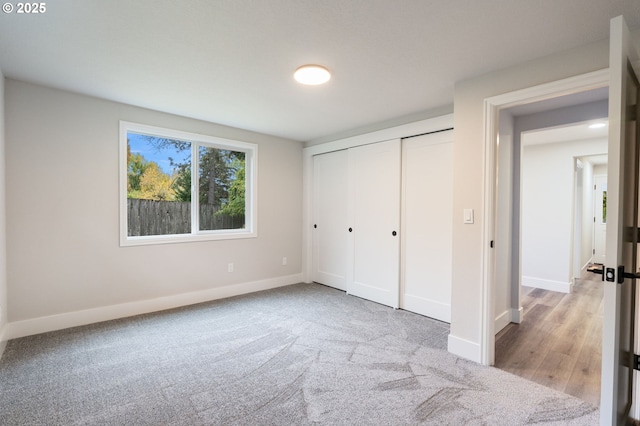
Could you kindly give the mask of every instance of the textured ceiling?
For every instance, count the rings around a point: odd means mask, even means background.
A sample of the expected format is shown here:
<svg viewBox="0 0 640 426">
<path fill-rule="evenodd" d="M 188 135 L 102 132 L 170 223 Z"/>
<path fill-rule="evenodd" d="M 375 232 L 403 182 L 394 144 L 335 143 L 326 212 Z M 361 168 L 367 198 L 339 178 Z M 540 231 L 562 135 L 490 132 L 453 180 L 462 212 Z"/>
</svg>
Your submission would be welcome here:
<svg viewBox="0 0 640 426">
<path fill-rule="evenodd" d="M 630 27 L 640 28 L 640 1 L 636 0 L 298 0 L 212 0 L 208 1 L 142 0 L 57 0 L 48 2 L 44 15 L 0 14 L 0 68 L 8 77 L 301 141 L 309 141 L 384 122 L 423 115 L 427 110 L 446 110 L 452 104 L 454 82 L 556 52 L 608 38 L 609 19 L 623 13 Z M 320 63 L 333 71 L 333 78 L 326 86 L 302 87 L 292 80 L 293 71 L 304 63 Z"/>
</svg>

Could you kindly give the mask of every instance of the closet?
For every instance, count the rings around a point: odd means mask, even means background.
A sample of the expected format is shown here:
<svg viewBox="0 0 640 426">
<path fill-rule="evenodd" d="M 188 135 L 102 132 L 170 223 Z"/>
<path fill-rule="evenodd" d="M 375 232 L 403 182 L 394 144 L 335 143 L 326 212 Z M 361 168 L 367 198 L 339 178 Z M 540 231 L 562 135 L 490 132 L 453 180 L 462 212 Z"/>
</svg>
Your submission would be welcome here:
<svg viewBox="0 0 640 426">
<path fill-rule="evenodd" d="M 389 140 L 313 156 L 313 192 L 312 277 L 313 281 L 343 290 L 350 294 L 396 308 L 401 308 L 445 321 L 450 321 L 452 199 L 452 131 L 447 131 L 409 138 Z"/>
</svg>

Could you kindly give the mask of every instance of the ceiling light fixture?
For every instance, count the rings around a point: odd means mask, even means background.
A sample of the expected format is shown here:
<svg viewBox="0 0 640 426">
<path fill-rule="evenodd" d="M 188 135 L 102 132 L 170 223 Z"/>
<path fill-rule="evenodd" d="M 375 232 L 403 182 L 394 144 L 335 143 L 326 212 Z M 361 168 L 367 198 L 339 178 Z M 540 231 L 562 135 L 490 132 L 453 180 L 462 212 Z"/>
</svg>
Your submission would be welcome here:
<svg viewBox="0 0 640 426">
<path fill-rule="evenodd" d="M 295 80 L 302 84 L 309 85 L 316 85 L 323 84 L 330 80 L 331 75 L 328 69 L 322 66 L 318 65 L 303 65 L 296 69 L 294 76 Z"/>
<path fill-rule="evenodd" d="M 597 122 L 599 123 L 594 123 L 589 125 L 588 128 L 591 129 L 597 129 L 606 127 L 607 123 L 603 122 Z"/>
</svg>

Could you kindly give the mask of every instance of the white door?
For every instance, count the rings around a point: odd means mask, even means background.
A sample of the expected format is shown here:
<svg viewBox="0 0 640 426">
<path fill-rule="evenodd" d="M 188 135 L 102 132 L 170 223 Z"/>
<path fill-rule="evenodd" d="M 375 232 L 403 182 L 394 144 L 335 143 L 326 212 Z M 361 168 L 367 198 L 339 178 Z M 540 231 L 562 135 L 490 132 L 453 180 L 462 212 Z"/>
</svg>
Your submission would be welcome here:
<svg viewBox="0 0 640 426">
<path fill-rule="evenodd" d="M 451 131 L 403 139 L 402 144 L 402 212 L 402 283 L 401 308 L 446 322 L 451 320 L 452 241 L 453 191 L 453 136 Z"/>
<path fill-rule="evenodd" d="M 400 182 L 400 139 L 349 149 L 349 174 L 348 185 L 349 201 L 348 206 L 349 264 L 347 280 L 347 293 L 393 307 L 398 307 L 399 293 L 399 248 Z"/>
<path fill-rule="evenodd" d="M 603 264 L 605 263 L 606 241 L 606 210 L 607 178 L 606 176 L 595 176 L 594 179 L 594 223 L 594 234 L 593 263 Z"/>
<path fill-rule="evenodd" d="M 315 156 L 313 162 L 314 171 L 313 206 L 314 221 L 313 228 L 313 258 L 312 277 L 313 281 L 337 288 L 346 291 L 347 260 L 347 231 L 348 226 L 347 213 L 347 181 L 348 155 L 346 150 L 342 150 Z"/>
<path fill-rule="evenodd" d="M 638 221 L 638 142 L 637 104 L 639 87 L 637 75 L 640 70 L 640 56 L 622 16 L 611 20 L 610 41 L 609 137 L 609 158 L 607 200 L 607 226 L 604 295 L 604 306 L 602 366 L 601 424 L 625 424 L 633 398 L 633 363 L 635 316 L 635 279 L 621 276 L 621 267 L 628 273 L 635 273 L 637 269 Z"/>
</svg>

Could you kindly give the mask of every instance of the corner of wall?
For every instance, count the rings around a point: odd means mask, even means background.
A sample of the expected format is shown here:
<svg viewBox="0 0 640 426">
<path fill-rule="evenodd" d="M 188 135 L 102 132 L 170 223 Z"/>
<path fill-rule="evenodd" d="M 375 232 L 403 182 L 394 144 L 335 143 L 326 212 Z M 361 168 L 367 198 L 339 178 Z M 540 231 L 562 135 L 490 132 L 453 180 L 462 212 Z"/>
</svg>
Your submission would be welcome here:
<svg viewBox="0 0 640 426">
<path fill-rule="evenodd" d="M 479 343 L 474 342 L 449 334 L 448 339 L 448 352 L 458 356 L 472 361 L 477 363 L 481 363 L 482 359 L 481 354 L 481 347 Z"/>
</svg>

